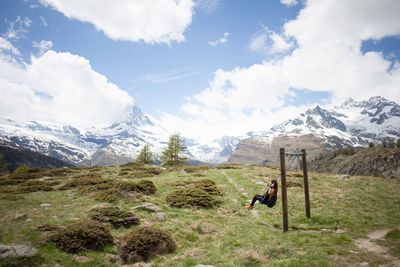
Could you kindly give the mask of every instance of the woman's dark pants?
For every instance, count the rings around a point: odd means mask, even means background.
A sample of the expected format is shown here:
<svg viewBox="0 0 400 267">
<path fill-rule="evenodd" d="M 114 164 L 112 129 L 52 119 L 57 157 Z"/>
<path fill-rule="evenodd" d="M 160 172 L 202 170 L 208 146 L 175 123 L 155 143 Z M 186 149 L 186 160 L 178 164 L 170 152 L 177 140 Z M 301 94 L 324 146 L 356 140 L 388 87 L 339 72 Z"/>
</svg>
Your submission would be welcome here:
<svg viewBox="0 0 400 267">
<path fill-rule="evenodd" d="M 257 200 L 261 203 L 263 201 L 264 197 L 265 196 L 259 195 L 255 195 L 253 198 L 252 203 L 251 201 L 251 206 L 255 206 L 254 205 Z"/>
</svg>

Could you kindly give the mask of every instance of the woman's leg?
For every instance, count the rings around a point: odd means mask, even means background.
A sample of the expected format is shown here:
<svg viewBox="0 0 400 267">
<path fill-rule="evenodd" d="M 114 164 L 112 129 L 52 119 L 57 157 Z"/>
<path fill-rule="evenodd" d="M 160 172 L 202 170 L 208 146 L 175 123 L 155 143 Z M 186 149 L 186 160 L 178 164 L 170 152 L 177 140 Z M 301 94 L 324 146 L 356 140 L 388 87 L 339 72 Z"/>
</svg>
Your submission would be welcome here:
<svg viewBox="0 0 400 267">
<path fill-rule="evenodd" d="M 254 205 L 257 200 L 261 202 L 263 200 L 263 196 L 259 195 L 255 195 L 253 198 L 252 203 L 251 201 L 251 206 L 255 206 Z"/>
</svg>

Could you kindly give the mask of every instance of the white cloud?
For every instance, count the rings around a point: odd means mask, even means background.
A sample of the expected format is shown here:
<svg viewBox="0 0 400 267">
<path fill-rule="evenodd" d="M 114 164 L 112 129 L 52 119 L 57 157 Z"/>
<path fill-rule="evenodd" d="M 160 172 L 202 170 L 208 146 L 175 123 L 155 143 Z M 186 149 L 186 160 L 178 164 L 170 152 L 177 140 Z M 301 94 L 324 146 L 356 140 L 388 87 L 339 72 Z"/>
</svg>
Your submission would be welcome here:
<svg viewBox="0 0 400 267">
<path fill-rule="evenodd" d="M 0 38 L 0 52 L 5 53 L 11 53 L 15 55 L 20 55 L 20 51 L 11 44 L 8 40 L 1 37 Z"/>
<path fill-rule="evenodd" d="M 39 51 L 39 55 L 41 55 L 48 50 L 52 48 L 53 44 L 52 41 L 41 40 L 40 42 L 33 42 L 33 47 L 37 48 Z"/>
<path fill-rule="evenodd" d="M 381 52 L 370 52 L 363 54 L 361 50 L 362 41 L 373 39 L 378 40 L 385 37 L 400 35 L 400 21 L 397 16 L 400 9 L 400 2 L 395 0 L 389 1 L 345 1 L 339 5 L 334 0 L 330 1 L 309 1 L 306 6 L 299 14 L 296 19 L 285 24 L 285 34 L 296 39 L 299 46 L 291 55 L 283 60 L 283 71 L 293 87 L 331 92 L 336 99 L 340 100 L 348 97 L 365 98 L 375 95 L 382 95 L 396 101 L 400 101 L 399 84 L 400 69 L 395 66 L 389 70 L 391 62 L 385 59 Z"/>
<path fill-rule="evenodd" d="M 121 0 L 117 2 L 106 0 L 71 0 L 67 1 L 57 0 L 39 0 L 43 5 L 52 7 L 69 18 L 91 23 L 99 30 L 103 31 L 108 37 L 114 40 L 123 40 L 136 42 L 142 40 L 147 43 L 169 43 L 172 41 L 180 42 L 185 40 L 183 33 L 187 27 L 191 24 L 194 4 L 192 0 L 155 0 L 151 1 L 135 0 Z"/>
<path fill-rule="evenodd" d="M 196 0 L 196 6 L 200 8 L 201 9 L 205 10 L 207 13 L 211 13 L 215 11 L 219 4 L 219 0 Z"/>
<path fill-rule="evenodd" d="M 149 74 L 143 77 L 143 81 L 154 83 L 163 83 L 181 79 L 186 78 L 192 76 L 201 72 L 200 70 L 195 71 L 191 70 L 173 70 L 169 71 L 160 73 L 155 73 Z"/>
<path fill-rule="evenodd" d="M 212 46 L 215 46 L 219 44 L 226 43 L 227 43 L 228 39 L 227 39 L 230 34 L 227 32 L 225 32 L 223 36 L 224 37 L 222 37 L 217 40 L 213 41 L 209 41 L 208 44 Z"/>
<path fill-rule="evenodd" d="M 265 31 L 254 36 L 250 41 L 249 46 L 250 50 L 251 50 L 255 52 L 264 52 L 268 51 L 268 46 L 266 42 L 268 37 Z"/>
<path fill-rule="evenodd" d="M 46 27 L 48 26 L 46 19 L 42 16 L 40 16 L 40 19 L 43 25 Z"/>
<path fill-rule="evenodd" d="M 20 120 L 41 120 L 68 124 L 76 127 L 85 128 L 93 126 L 103 126 L 111 124 L 120 118 L 122 112 L 133 103 L 133 99 L 125 92 L 119 89 L 116 85 L 111 83 L 102 75 L 94 71 L 91 67 L 89 61 L 82 57 L 68 53 L 60 53 L 50 50 L 39 57 L 31 57 L 31 63 L 18 63 L 10 60 L 0 53 L 0 95 L 0 117 Z"/>
<path fill-rule="evenodd" d="M 186 120 L 178 119 L 164 113 L 163 120 L 172 129 L 182 127 L 182 132 L 196 136 L 207 136 L 236 135 L 251 131 L 264 130 L 276 123 L 299 114 L 305 107 L 299 108 L 284 106 L 284 99 L 294 97 L 290 88 L 301 90 L 322 91 L 330 93 L 332 97 L 328 104 L 337 103 L 347 98 L 366 99 L 372 96 L 380 95 L 400 103 L 400 63 L 387 61 L 381 52 L 362 53 L 361 46 L 363 41 L 372 39 L 377 40 L 390 36 L 400 36 L 400 21 L 398 17 L 400 2 L 396 0 L 386 1 L 375 0 L 367 1 L 360 0 L 344 1 L 339 5 L 336 0 L 309 0 L 299 14 L 297 18 L 284 24 L 282 36 L 292 39 L 298 43 L 291 53 L 278 58 L 273 58 L 246 68 L 236 68 L 230 71 L 217 70 L 208 88 L 189 98 L 188 102 L 182 107 L 187 116 Z M 255 36 L 250 44 L 252 50 L 274 49 L 279 51 L 288 49 L 292 45 L 286 45 L 288 39 L 282 39 L 267 30 Z M 268 38 L 273 40 L 275 47 L 267 43 Z"/>
<path fill-rule="evenodd" d="M 8 23 L 8 28 L 6 33 L 2 35 L 7 39 L 12 39 L 17 40 L 23 37 L 27 32 L 27 28 L 30 27 L 32 21 L 27 17 L 22 18 L 18 15 L 15 21 L 8 21 L 6 20 L 7 25 Z"/>
<path fill-rule="evenodd" d="M 280 2 L 288 7 L 297 5 L 298 4 L 297 0 L 280 0 Z"/>
<path fill-rule="evenodd" d="M 294 44 L 286 40 L 280 35 L 276 34 L 276 33 L 271 31 L 269 36 L 271 39 L 273 43 L 272 49 L 272 53 L 281 53 L 286 51 L 292 48 L 293 45 Z"/>
<path fill-rule="evenodd" d="M 287 51 L 293 47 L 293 42 L 289 41 L 285 36 L 280 35 L 273 31 L 268 29 L 267 27 L 263 25 L 263 30 L 259 31 L 250 39 L 249 46 L 250 50 L 256 52 L 261 52 L 267 54 L 271 54 L 283 53 Z"/>
</svg>

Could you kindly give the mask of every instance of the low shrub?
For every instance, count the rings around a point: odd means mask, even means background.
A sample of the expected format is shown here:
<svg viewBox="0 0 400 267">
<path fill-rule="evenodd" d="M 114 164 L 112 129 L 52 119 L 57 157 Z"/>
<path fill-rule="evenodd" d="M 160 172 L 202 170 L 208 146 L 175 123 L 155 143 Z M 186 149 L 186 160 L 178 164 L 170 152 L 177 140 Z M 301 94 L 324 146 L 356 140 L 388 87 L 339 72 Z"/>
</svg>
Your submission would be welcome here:
<svg viewBox="0 0 400 267">
<path fill-rule="evenodd" d="M 222 195 L 222 191 L 214 184 L 206 183 L 198 183 L 192 186 L 203 190 L 209 194 L 214 195 Z"/>
<path fill-rule="evenodd" d="M 155 256 L 174 252 L 177 247 L 175 242 L 168 232 L 163 230 L 147 226 L 145 227 L 140 227 L 133 230 L 124 237 L 121 243 L 118 248 L 118 253 L 122 260 L 126 263 L 133 263 L 141 261 L 147 261 L 151 259 Z"/>
<path fill-rule="evenodd" d="M 44 176 L 44 174 L 39 172 L 35 172 L 31 173 L 27 172 L 23 172 L 21 173 L 14 173 L 10 175 L 11 180 L 12 179 L 21 180 L 28 180 L 33 179 L 40 178 Z"/>
<path fill-rule="evenodd" d="M 143 165 L 135 162 L 131 162 L 121 165 L 120 166 L 120 167 L 127 168 L 146 168 Z"/>
<path fill-rule="evenodd" d="M 125 226 L 125 227 L 133 225 L 138 225 L 139 223 L 139 218 L 132 213 L 130 212 L 121 210 L 117 207 L 103 207 L 101 208 L 95 208 L 89 211 L 89 216 L 94 220 L 101 222 L 106 222 L 110 223 L 115 226 Z"/>
<path fill-rule="evenodd" d="M 302 184 L 298 182 L 294 181 L 287 181 L 286 183 L 286 187 L 302 187 Z"/>
<path fill-rule="evenodd" d="M 21 183 L 18 184 L 15 190 L 15 193 L 27 193 L 41 191 L 51 191 L 54 189 L 46 182 L 34 180 L 32 181 L 28 181 Z"/>
<path fill-rule="evenodd" d="M 104 183 L 112 183 L 112 180 L 108 179 L 98 178 L 76 178 L 78 179 L 73 179 L 73 180 L 66 183 L 66 184 L 59 188 L 61 190 L 66 190 L 79 187 L 87 186 L 96 185 Z"/>
<path fill-rule="evenodd" d="M 102 183 L 93 185 L 83 186 L 78 187 L 78 190 L 83 193 L 96 192 L 112 189 L 114 188 L 115 184 L 111 182 L 107 183 Z"/>
<path fill-rule="evenodd" d="M 72 177 L 73 179 L 86 178 L 95 178 L 100 176 L 102 176 L 97 173 L 86 173 L 84 174 L 79 174 L 75 175 Z"/>
<path fill-rule="evenodd" d="M 172 185 L 179 186 L 184 186 L 195 187 L 203 190 L 212 195 L 221 195 L 222 193 L 220 189 L 215 185 L 215 182 L 209 179 L 200 179 L 198 180 L 179 180 L 171 183 Z"/>
<path fill-rule="evenodd" d="M 303 177 L 303 174 L 301 173 L 293 173 L 292 176 L 297 177 Z"/>
<path fill-rule="evenodd" d="M 121 190 L 127 192 L 135 192 L 144 194 L 148 195 L 150 194 L 154 194 L 157 190 L 153 182 L 148 180 L 142 180 L 133 182 L 125 181 L 121 181 L 117 183 L 117 187 Z"/>
<path fill-rule="evenodd" d="M 26 180 L 12 179 L 1 179 L 0 182 L 0 186 L 3 185 L 16 185 L 20 183 L 22 183 Z"/>
<path fill-rule="evenodd" d="M 92 197 L 96 200 L 98 201 L 112 203 L 116 202 L 120 199 L 122 198 L 121 194 L 119 190 L 114 188 L 110 188 L 112 189 L 109 189 L 93 193 Z"/>
<path fill-rule="evenodd" d="M 236 164 L 223 164 L 219 165 L 215 168 L 220 169 L 238 169 L 243 168 L 240 165 Z"/>
<path fill-rule="evenodd" d="M 46 172 L 46 176 L 54 177 L 55 176 L 60 176 L 62 177 L 67 176 L 75 172 L 76 169 L 72 168 L 61 168 L 57 169 L 53 169 Z"/>
<path fill-rule="evenodd" d="M 22 165 L 20 166 L 16 169 L 14 170 L 14 174 L 25 173 L 27 173 L 29 169 L 30 168 L 26 165 Z"/>
<path fill-rule="evenodd" d="M 146 168 L 145 170 L 137 171 L 136 170 L 133 172 L 129 173 L 129 176 L 133 178 L 151 177 L 161 174 L 163 172 L 159 169 L 155 168 Z"/>
<path fill-rule="evenodd" d="M 88 220 L 73 223 L 69 225 L 64 228 L 57 229 L 52 232 L 47 239 L 47 243 L 48 242 L 54 243 L 57 248 L 70 253 L 74 253 L 78 252 L 85 251 L 97 250 L 108 244 L 113 244 L 113 238 L 109 228 L 99 222 L 95 221 Z"/>
<path fill-rule="evenodd" d="M 175 190 L 166 196 L 166 200 L 171 206 L 178 207 L 212 207 L 218 203 L 217 199 L 205 191 L 199 188 L 193 187 L 186 187 Z"/>
<path fill-rule="evenodd" d="M 0 266 L 3 267 L 19 267 L 24 266 L 28 267 L 35 266 L 40 266 L 44 265 L 45 261 L 45 258 L 41 255 L 39 254 L 32 257 L 23 257 L 17 258 L 13 257 L 7 258 L 1 258 L 0 261 Z"/>
<path fill-rule="evenodd" d="M 58 231 L 64 228 L 59 225 L 53 224 L 55 225 L 48 224 L 44 224 L 39 226 L 38 225 L 37 230 L 39 230 L 41 232 L 49 232 Z"/>
</svg>

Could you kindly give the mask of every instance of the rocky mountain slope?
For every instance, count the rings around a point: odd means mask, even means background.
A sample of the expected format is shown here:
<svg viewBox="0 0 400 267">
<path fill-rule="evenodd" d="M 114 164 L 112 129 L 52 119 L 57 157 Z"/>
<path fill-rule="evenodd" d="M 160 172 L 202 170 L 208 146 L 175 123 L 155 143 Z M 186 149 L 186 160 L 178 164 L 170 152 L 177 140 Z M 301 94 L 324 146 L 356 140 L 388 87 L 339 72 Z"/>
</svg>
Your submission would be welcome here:
<svg viewBox="0 0 400 267">
<path fill-rule="evenodd" d="M 384 176 L 388 178 L 395 177 L 400 177 L 400 148 L 385 148 L 380 146 L 378 147 L 360 149 L 356 153 L 352 154 L 343 153 L 336 155 L 332 153 L 309 163 L 309 170 L 312 171 L 330 173 L 345 174 L 361 176 Z"/>
<path fill-rule="evenodd" d="M 279 164 L 279 148 L 284 147 L 290 151 L 300 148 L 306 149 L 310 160 L 315 157 L 343 147 L 364 147 L 370 142 L 380 142 L 385 139 L 390 140 L 397 140 L 400 136 L 400 105 L 381 97 L 373 97 L 366 101 L 357 102 L 351 98 L 338 107 L 324 109 L 319 106 L 308 110 L 296 118 L 288 120 L 280 124 L 273 127 L 269 130 L 258 134 L 239 143 L 229 159 L 231 163 L 264 163 Z"/>
<path fill-rule="evenodd" d="M 22 148 L 14 143 L 3 140 L 0 139 L 0 152 L 4 157 L 2 163 L 7 164 L 8 171 L 13 172 L 18 166 L 22 165 L 26 165 L 29 167 L 35 167 L 48 168 L 52 169 L 64 167 L 71 167 L 72 165 L 57 159 L 43 155 L 39 153 L 26 148 Z"/>
</svg>

